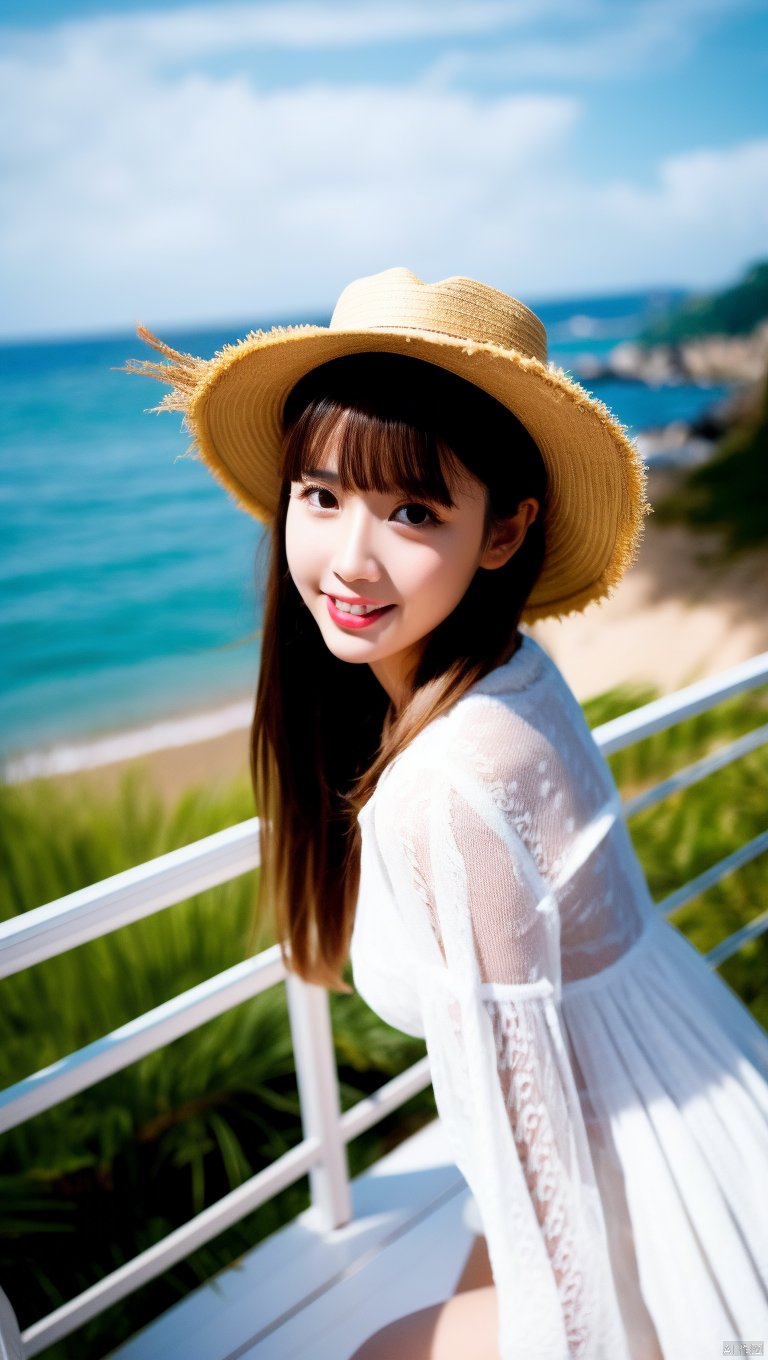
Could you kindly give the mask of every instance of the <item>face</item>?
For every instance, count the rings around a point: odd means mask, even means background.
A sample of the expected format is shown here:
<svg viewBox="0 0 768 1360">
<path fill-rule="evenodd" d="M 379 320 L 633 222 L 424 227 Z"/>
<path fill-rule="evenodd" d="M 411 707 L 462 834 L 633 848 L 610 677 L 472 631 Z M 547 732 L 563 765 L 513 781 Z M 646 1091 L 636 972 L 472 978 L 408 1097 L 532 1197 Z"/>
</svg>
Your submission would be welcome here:
<svg viewBox="0 0 768 1360">
<path fill-rule="evenodd" d="M 473 477 L 451 489 L 454 503 L 451 508 L 413 501 L 399 492 L 342 491 L 338 480 L 336 446 L 332 440 L 323 455 L 323 465 L 292 484 L 286 524 L 286 553 L 291 576 L 331 652 L 344 662 L 369 664 L 396 705 L 401 701 L 430 634 L 458 605 L 478 568 L 486 563 L 487 488 Z"/>
</svg>

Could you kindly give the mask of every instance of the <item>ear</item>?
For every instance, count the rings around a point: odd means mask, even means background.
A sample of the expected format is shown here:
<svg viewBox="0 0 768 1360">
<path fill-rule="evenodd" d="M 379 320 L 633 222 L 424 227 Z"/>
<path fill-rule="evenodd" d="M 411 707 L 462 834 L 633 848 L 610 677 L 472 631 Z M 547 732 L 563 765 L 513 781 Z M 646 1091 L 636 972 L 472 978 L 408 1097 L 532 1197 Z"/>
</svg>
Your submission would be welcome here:
<svg viewBox="0 0 768 1360">
<path fill-rule="evenodd" d="M 504 566 L 521 546 L 530 525 L 536 518 L 539 512 L 539 502 L 533 498 L 528 498 L 521 501 L 514 515 L 497 521 L 493 526 L 479 563 L 480 567 L 491 570 Z"/>
</svg>

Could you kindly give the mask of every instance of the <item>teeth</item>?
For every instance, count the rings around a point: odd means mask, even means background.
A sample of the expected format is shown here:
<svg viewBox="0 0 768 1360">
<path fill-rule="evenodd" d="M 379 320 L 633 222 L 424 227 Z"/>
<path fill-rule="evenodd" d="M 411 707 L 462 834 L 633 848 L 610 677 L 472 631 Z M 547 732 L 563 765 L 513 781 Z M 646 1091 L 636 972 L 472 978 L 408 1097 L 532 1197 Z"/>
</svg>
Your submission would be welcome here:
<svg viewBox="0 0 768 1360">
<path fill-rule="evenodd" d="M 345 601 L 340 600 L 334 597 L 334 606 L 341 612 L 347 612 L 354 615 L 364 616 L 383 607 L 380 605 L 365 605 L 351 604 Z"/>
</svg>

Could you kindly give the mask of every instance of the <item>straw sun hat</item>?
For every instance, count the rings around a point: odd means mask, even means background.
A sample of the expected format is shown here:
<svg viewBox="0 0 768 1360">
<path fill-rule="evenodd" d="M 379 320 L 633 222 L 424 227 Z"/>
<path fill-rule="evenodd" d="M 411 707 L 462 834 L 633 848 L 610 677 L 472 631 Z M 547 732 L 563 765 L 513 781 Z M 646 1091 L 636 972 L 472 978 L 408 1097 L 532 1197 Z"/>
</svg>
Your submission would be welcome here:
<svg viewBox="0 0 768 1360">
<path fill-rule="evenodd" d="M 475 384 L 510 409 L 527 428 L 539 448 L 548 473 L 548 491 L 544 509 L 546 552 L 542 570 L 523 615 L 526 621 L 573 612 L 608 594 L 635 556 L 646 508 L 644 470 L 637 452 L 606 407 L 546 360 L 546 331 L 537 316 L 518 300 L 470 279 L 457 276 L 427 285 L 406 269 L 396 268 L 352 282 L 341 294 L 328 327 L 305 325 L 253 332 L 237 344 L 227 345 L 209 361 L 176 352 L 139 326 L 138 335 L 164 356 L 167 362 L 131 361 L 128 370 L 153 376 L 172 387 L 157 409 L 181 410 L 200 457 L 241 507 L 263 522 L 272 519 L 278 503 L 282 415 L 287 396 L 301 376 L 331 359 L 359 352 L 397 353 L 428 361 Z"/>
</svg>

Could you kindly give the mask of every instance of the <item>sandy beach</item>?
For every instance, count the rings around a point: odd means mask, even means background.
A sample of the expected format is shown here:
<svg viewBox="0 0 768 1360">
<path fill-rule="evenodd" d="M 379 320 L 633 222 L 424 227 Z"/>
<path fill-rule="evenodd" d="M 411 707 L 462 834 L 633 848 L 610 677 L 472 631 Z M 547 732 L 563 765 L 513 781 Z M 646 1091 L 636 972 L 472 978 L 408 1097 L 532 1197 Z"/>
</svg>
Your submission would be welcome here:
<svg viewBox="0 0 768 1360">
<path fill-rule="evenodd" d="M 556 660 L 578 697 L 582 700 L 621 684 L 647 681 L 665 693 L 725 669 L 768 649 L 768 547 L 724 563 L 716 557 L 719 539 L 715 534 L 694 533 L 680 525 L 663 525 L 649 516 L 638 558 L 611 598 L 563 620 L 546 620 L 534 626 L 532 633 Z M 651 504 L 665 493 L 672 480 L 670 474 L 657 474 L 648 480 Z"/>
<path fill-rule="evenodd" d="M 578 697 L 582 700 L 624 683 L 648 682 L 664 693 L 768 650 L 768 548 L 724 564 L 713 559 L 717 538 L 662 524 L 648 518 L 638 559 L 609 600 L 562 620 L 542 621 L 530 630 L 559 665 Z M 163 799 L 171 802 L 188 789 L 204 786 L 211 788 L 237 777 L 249 778 L 248 696 L 243 696 L 241 726 L 208 739 L 180 744 L 75 772 L 50 777 L 67 783 L 75 797 L 80 781 L 107 794 L 115 790 L 124 769 L 142 767 Z M 649 483 L 651 503 L 665 491 L 670 474 L 656 474 Z"/>
</svg>

